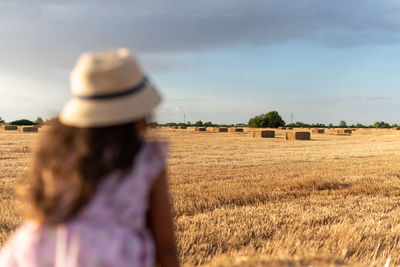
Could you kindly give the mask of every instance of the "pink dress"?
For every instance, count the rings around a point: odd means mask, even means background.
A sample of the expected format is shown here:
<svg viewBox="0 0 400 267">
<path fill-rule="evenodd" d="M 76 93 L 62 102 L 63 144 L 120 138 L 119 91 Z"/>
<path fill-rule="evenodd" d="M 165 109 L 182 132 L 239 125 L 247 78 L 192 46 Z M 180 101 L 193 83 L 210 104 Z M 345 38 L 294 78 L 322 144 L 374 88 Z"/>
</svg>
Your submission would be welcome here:
<svg viewBox="0 0 400 267">
<path fill-rule="evenodd" d="M 0 267 L 23 267 L 67 267 L 90 266 L 96 267 L 127 266 L 155 266 L 155 247 L 151 233 L 146 224 L 146 215 L 148 208 L 150 190 L 154 181 L 164 167 L 167 154 L 167 147 L 166 143 L 150 142 L 145 142 L 135 160 L 135 167 L 122 182 L 116 183 L 119 172 L 112 173 L 100 184 L 97 192 L 90 203 L 81 211 L 77 217 L 67 223 L 53 227 L 47 226 L 41 227 L 32 221 L 28 221 L 18 228 L 3 248 L 0 255 Z"/>
</svg>

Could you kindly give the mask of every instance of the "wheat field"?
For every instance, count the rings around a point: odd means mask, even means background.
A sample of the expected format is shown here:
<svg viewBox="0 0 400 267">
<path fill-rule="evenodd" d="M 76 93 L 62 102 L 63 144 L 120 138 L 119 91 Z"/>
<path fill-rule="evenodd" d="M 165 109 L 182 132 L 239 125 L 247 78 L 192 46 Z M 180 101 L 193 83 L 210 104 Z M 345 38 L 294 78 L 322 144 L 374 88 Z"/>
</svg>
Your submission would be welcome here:
<svg viewBox="0 0 400 267">
<path fill-rule="evenodd" d="M 176 227 L 176 236 L 181 262 L 186 265 L 229 266 L 380 266 L 386 264 L 394 266 L 400 263 L 400 134 L 395 130 L 359 129 L 350 136 L 341 136 L 330 134 L 311 134 L 311 141 L 285 141 L 285 131 L 277 131 L 276 138 L 253 138 L 252 132 L 247 128 L 244 133 L 234 132 L 223 133 L 197 132 L 190 129 L 175 129 L 164 128 L 149 130 L 149 137 L 170 141 L 170 157 L 168 163 L 169 183 Z M 22 203 L 15 198 L 13 187 L 27 170 L 31 152 L 40 134 L 0 132 L 0 245 L 4 243 L 9 235 L 22 221 L 19 213 Z"/>
</svg>

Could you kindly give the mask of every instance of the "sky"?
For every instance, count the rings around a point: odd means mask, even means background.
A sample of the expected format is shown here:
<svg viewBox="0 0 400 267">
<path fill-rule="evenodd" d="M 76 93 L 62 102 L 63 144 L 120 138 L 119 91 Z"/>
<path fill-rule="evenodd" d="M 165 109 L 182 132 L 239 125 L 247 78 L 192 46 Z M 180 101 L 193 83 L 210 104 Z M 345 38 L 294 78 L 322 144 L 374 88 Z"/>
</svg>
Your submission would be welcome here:
<svg viewBox="0 0 400 267">
<path fill-rule="evenodd" d="M 126 47 L 139 59 L 145 71 L 163 96 L 163 102 L 154 114 L 154 119 L 160 122 L 183 122 L 185 113 L 187 121 L 211 121 L 215 123 L 247 123 L 250 117 L 274 110 L 278 111 L 286 122 L 290 124 L 292 112 L 294 122 L 337 124 L 342 120 L 350 124 L 360 123 L 371 124 L 377 120 L 400 124 L 400 74 L 400 0 L 212 0 L 193 1 L 175 0 L 115 0 L 111 1 L 99 0 L 0 0 L 0 116 L 7 121 L 24 118 L 35 119 L 39 116 L 46 118 L 57 116 L 65 102 L 69 99 L 69 75 L 79 54 L 87 51 Z"/>
</svg>

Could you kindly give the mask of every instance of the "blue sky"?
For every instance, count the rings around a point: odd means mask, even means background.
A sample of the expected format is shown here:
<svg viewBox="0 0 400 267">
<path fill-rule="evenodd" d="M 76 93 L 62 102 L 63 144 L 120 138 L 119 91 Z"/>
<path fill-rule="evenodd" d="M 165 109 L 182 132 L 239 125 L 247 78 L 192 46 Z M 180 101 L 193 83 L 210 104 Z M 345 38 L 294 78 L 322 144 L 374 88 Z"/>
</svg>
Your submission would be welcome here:
<svg viewBox="0 0 400 267">
<path fill-rule="evenodd" d="M 184 112 L 187 119 L 193 122 L 199 120 L 221 123 L 247 122 L 250 117 L 276 109 L 286 122 L 290 122 L 290 113 L 294 113 L 294 121 L 330 123 L 337 124 L 343 119 L 349 124 L 358 122 L 369 124 L 379 120 L 400 124 L 400 93 L 398 89 L 400 82 L 400 16 L 400 0 L 339 0 L 331 1 L 309 0 L 245 0 L 195 1 L 171 0 L 129 1 L 125 0 L 105 1 L 38 1 L 0 1 L 0 116 L 7 121 L 22 118 L 34 119 L 39 115 L 46 118 L 56 116 L 69 96 L 68 76 L 78 55 L 85 51 L 125 46 L 132 50 L 164 96 L 164 102 L 154 115 L 159 122 L 182 121 Z"/>
</svg>

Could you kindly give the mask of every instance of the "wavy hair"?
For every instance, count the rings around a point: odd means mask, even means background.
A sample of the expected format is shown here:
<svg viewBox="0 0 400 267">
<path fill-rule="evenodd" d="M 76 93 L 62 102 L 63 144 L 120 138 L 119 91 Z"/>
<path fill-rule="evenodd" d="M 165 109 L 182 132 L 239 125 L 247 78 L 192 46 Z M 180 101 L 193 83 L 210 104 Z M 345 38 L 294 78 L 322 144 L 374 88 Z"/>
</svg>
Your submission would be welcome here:
<svg viewBox="0 0 400 267">
<path fill-rule="evenodd" d="M 134 122 L 116 126 L 92 128 L 80 128 L 63 125 L 57 120 L 41 138 L 38 146 L 33 154 L 33 159 L 27 181 L 22 185 L 22 197 L 28 201 L 27 217 L 43 223 L 54 224 L 65 222 L 75 217 L 84 206 L 89 203 L 96 191 L 97 187 L 106 175 L 118 170 L 127 171 L 133 166 L 135 156 L 139 151 L 143 141 L 139 129 L 145 121 Z"/>
</svg>

